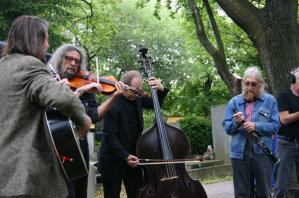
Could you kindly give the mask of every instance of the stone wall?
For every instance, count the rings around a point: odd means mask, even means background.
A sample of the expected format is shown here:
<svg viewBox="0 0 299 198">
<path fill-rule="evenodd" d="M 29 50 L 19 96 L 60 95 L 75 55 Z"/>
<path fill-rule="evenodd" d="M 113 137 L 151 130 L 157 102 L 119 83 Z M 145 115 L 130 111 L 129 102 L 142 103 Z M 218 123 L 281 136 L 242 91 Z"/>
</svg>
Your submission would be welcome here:
<svg viewBox="0 0 299 198">
<path fill-rule="evenodd" d="M 215 156 L 216 160 L 229 160 L 230 158 L 230 148 L 231 136 L 227 135 L 224 130 L 221 124 L 224 118 L 226 109 L 227 108 L 227 104 L 220 104 L 222 105 L 217 105 L 211 106 L 211 118 L 212 122 L 213 142 L 213 149 L 215 153 Z"/>
</svg>

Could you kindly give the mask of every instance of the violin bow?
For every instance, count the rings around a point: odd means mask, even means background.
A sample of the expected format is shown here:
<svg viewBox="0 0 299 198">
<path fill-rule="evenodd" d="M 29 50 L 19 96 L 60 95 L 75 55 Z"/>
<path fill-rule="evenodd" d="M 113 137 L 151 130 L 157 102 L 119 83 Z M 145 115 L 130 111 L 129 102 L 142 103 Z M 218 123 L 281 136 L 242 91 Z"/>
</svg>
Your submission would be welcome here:
<svg viewBox="0 0 299 198">
<path fill-rule="evenodd" d="M 97 82 L 99 85 L 99 77 L 98 64 L 98 56 L 97 54 L 95 58 L 96 60 L 96 64 L 97 78 Z"/>
<path fill-rule="evenodd" d="M 200 162 L 204 160 L 201 158 L 193 158 L 191 159 L 167 159 L 169 160 L 161 159 L 139 159 L 140 162 L 147 162 L 145 163 L 138 163 L 138 165 L 149 165 L 166 164 L 182 163 L 189 162 Z M 129 160 L 131 159 L 124 158 L 124 160 Z"/>
</svg>

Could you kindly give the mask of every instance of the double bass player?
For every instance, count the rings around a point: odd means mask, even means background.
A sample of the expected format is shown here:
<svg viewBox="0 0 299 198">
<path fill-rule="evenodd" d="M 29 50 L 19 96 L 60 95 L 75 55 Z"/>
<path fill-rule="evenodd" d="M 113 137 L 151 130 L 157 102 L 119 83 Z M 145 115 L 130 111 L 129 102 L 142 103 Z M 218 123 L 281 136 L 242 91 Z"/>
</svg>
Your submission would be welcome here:
<svg viewBox="0 0 299 198">
<path fill-rule="evenodd" d="M 137 165 L 139 162 L 136 156 L 136 144 L 143 130 L 144 123 L 143 121 L 142 108 L 153 109 L 153 102 L 151 97 L 145 98 L 139 98 L 134 91 L 128 90 L 121 96 L 117 98 L 109 110 L 104 116 L 104 123 L 99 158 L 98 169 L 101 174 L 103 179 L 104 195 L 105 198 L 119 198 L 122 182 L 123 180 L 128 198 L 135 198 L 139 188 L 143 185 L 143 177 L 141 167 Z M 143 85 L 143 79 L 141 74 L 137 71 L 128 71 L 123 77 L 121 81 L 125 84 L 135 88 L 142 89 Z M 148 84 L 154 88 L 157 88 L 157 92 L 160 105 L 161 105 L 169 90 L 164 87 L 159 80 L 152 76 Z"/>
</svg>

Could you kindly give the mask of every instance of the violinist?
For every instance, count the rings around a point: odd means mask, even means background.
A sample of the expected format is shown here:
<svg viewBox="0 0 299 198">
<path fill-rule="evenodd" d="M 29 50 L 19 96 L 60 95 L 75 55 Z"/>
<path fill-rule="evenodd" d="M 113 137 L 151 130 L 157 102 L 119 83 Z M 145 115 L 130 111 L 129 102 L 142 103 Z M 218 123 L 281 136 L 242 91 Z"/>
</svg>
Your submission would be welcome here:
<svg viewBox="0 0 299 198">
<path fill-rule="evenodd" d="M 123 180 L 128 198 L 135 198 L 138 192 L 137 190 L 143 185 L 143 178 L 141 166 L 138 166 L 139 161 L 136 155 L 136 144 L 143 130 L 144 124 L 142 112 L 142 108 L 153 109 L 153 101 L 151 97 L 145 98 L 141 98 L 136 96 L 135 92 L 128 90 L 114 102 L 109 110 L 104 116 L 104 123 L 99 158 L 98 169 L 102 176 L 103 181 L 104 193 L 104 198 L 119 198 L 122 182 Z M 143 79 L 141 74 L 137 71 L 129 71 L 122 77 L 122 82 L 134 88 L 142 89 L 143 85 Z M 154 89 L 157 88 L 157 93 L 160 105 L 161 105 L 169 90 L 164 87 L 159 80 L 154 77 L 151 77 L 148 85 L 152 85 Z"/>
<path fill-rule="evenodd" d="M 84 68 L 85 62 L 85 57 L 82 50 L 78 47 L 70 44 L 66 44 L 61 46 L 54 52 L 52 57 L 49 62 L 56 70 L 58 74 L 62 80 L 61 81 L 64 85 L 70 86 L 69 80 L 70 80 L 76 76 L 79 70 Z M 85 108 L 85 113 L 91 117 L 92 123 L 98 122 L 102 116 L 106 113 L 114 101 L 120 96 L 125 93 L 125 89 L 129 86 L 123 84 L 122 82 L 115 82 L 116 91 L 101 105 L 99 107 L 96 101 L 95 93 L 98 93 L 102 91 L 102 85 L 91 81 L 91 83 L 85 85 L 76 89 L 74 92 L 78 97 L 81 101 Z M 68 197 L 73 198 L 78 197 L 83 198 L 87 198 L 87 189 L 88 175 L 71 181 L 66 180 L 67 185 L 69 193 Z M 89 154 L 88 143 L 85 135 L 80 137 L 80 146 L 88 168 L 89 162 Z"/>
</svg>

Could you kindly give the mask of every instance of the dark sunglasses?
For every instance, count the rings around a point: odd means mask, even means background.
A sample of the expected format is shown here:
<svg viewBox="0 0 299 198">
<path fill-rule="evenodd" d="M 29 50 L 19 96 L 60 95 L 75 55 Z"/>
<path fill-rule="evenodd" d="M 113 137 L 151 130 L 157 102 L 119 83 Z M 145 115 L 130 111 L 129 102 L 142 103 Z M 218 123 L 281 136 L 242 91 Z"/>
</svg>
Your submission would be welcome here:
<svg viewBox="0 0 299 198">
<path fill-rule="evenodd" d="M 253 87 L 257 86 L 259 84 L 256 82 L 250 82 L 246 81 L 243 83 L 247 86 L 251 85 Z"/>
<path fill-rule="evenodd" d="M 75 59 L 69 56 L 65 56 L 64 59 L 65 57 L 66 62 L 71 63 L 74 61 L 75 61 L 75 65 L 77 66 L 81 64 L 82 61 L 77 59 Z"/>
</svg>

